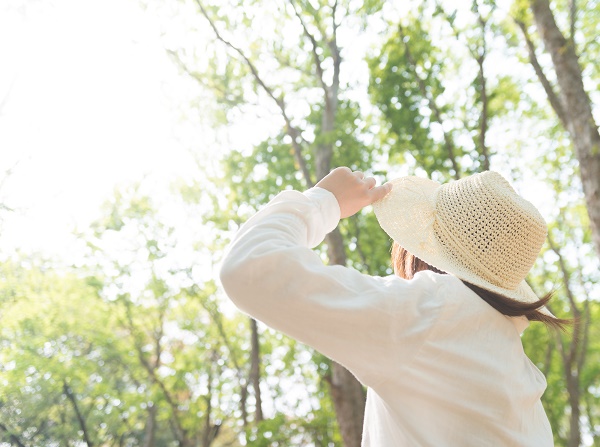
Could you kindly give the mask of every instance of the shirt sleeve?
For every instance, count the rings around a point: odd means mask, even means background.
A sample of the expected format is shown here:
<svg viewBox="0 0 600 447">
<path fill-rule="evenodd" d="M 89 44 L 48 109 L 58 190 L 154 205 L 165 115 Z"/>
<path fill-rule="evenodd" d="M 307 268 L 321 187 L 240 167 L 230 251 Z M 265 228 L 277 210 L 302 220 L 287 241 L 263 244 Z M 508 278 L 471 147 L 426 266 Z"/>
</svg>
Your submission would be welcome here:
<svg viewBox="0 0 600 447">
<path fill-rule="evenodd" d="M 340 216 L 339 206 L 333 194 L 321 188 L 313 188 L 305 192 L 283 191 L 244 225 L 234 239 L 224 260 L 221 271 L 221 281 L 227 294 L 240 310 L 304 343 L 313 347 L 352 371 L 364 384 L 371 385 L 400 365 L 407 364 L 426 338 L 442 305 L 438 292 L 439 288 L 432 276 L 417 274 L 413 280 L 407 281 L 396 276 L 384 277 L 373 277 L 345 267 L 324 265 L 318 254 L 311 249 L 324 240 L 325 236 L 337 226 Z"/>
</svg>

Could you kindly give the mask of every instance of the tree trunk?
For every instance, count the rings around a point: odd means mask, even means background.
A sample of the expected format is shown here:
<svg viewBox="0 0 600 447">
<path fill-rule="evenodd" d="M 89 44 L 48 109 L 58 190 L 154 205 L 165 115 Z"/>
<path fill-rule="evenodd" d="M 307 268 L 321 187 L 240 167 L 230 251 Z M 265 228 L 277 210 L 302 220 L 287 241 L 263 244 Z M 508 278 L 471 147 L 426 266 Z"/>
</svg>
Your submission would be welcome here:
<svg viewBox="0 0 600 447">
<path fill-rule="evenodd" d="M 85 442 L 88 447 L 94 447 L 94 445 L 90 438 L 90 434 L 87 427 L 85 419 L 77 403 L 76 397 L 67 382 L 63 380 L 63 391 L 66 396 L 71 403 L 75 412 L 79 425 L 81 431 Z"/>
<path fill-rule="evenodd" d="M 547 50 L 551 55 L 560 90 L 559 97 L 565 111 L 564 118 L 566 122 L 563 123 L 570 135 L 580 167 L 580 173 L 596 251 L 600 256 L 600 134 L 592 113 L 591 102 L 584 88 L 582 73 L 572 39 L 568 41 L 557 26 L 548 0 L 530 0 L 537 28 Z"/>
<path fill-rule="evenodd" d="M 567 268 L 560 249 L 556 245 L 549 233 L 548 242 L 551 250 L 557 255 L 564 286 L 574 322 L 569 344 L 567 350 L 562 342 L 560 334 L 556 333 L 557 346 L 562 358 L 569 405 L 571 410 L 569 421 L 569 434 L 567 447 L 579 447 L 581 440 L 581 392 L 580 373 L 583 369 L 586 358 L 589 325 L 584 323 L 584 319 L 589 318 L 589 308 L 586 304 L 583 308 L 585 312 L 585 317 L 577 305 L 571 286 L 571 276 Z"/>
<path fill-rule="evenodd" d="M 345 368 L 336 362 L 332 362 L 332 371 L 329 383 L 337 420 L 344 443 L 344 447 L 360 447 L 362 438 L 362 432 L 364 416 L 366 396 L 362 384 Z M 345 265 L 346 259 L 342 236 L 337 228 L 327 236 L 328 254 L 330 264 L 334 264 Z"/>
<path fill-rule="evenodd" d="M 255 400 L 255 423 L 257 424 L 263 420 L 262 403 L 260 388 L 260 349 L 257 325 L 256 319 L 250 318 L 251 332 L 251 354 L 250 377 L 250 381 L 254 390 Z"/>
<path fill-rule="evenodd" d="M 479 140 L 480 164 L 478 172 L 490 170 L 490 157 L 489 150 L 486 143 L 486 136 L 488 128 L 489 112 L 489 100 L 487 88 L 487 81 L 485 69 L 485 63 L 487 55 L 487 45 L 486 36 L 488 25 L 481 12 L 476 2 L 474 2 L 477 12 L 479 25 L 481 29 L 482 36 L 481 45 L 476 51 L 476 60 L 479 68 L 479 72 L 478 76 L 481 90 L 480 98 L 481 102 L 481 109 L 479 127 Z"/>
<path fill-rule="evenodd" d="M 189 447 L 195 447 L 199 445 L 201 447 L 210 447 L 218 435 L 219 434 L 221 423 L 215 424 L 211 423 L 213 389 L 212 384 L 213 380 L 212 365 L 208 374 L 208 392 L 206 398 L 206 409 L 204 417 L 204 428 L 200 437 L 199 444 L 189 439 Z M 214 365 L 217 360 L 217 355 L 216 351 L 213 351 L 212 358 L 212 364 Z"/>
<path fill-rule="evenodd" d="M 567 447 L 579 447 L 581 442 L 580 425 L 580 418 L 581 414 L 580 407 L 580 402 L 579 381 L 577 372 L 566 371 L 567 379 L 567 388 L 569 395 L 569 403 L 571 408 L 570 421 L 570 429 Z"/>
<path fill-rule="evenodd" d="M 7 435 L 10 442 L 15 444 L 18 447 L 26 447 L 20 440 L 16 435 L 10 432 L 7 426 L 0 422 L 0 429 L 2 429 Z"/>
<path fill-rule="evenodd" d="M 242 418 L 242 422 L 244 430 L 248 427 L 248 416 L 247 407 L 248 385 L 244 378 L 240 378 L 240 407 Z"/>
<path fill-rule="evenodd" d="M 155 447 L 156 419 L 156 406 L 153 404 L 148 407 L 148 412 L 145 429 L 144 430 L 144 436 L 143 447 Z"/>
<path fill-rule="evenodd" d="M 332 374 L 329 382 L 337 420 L 345 447 L 360 447 L 362 435 L 365 405 L 365 394 L 362 384 L 345 368 L 336 362 L 332 362 Z M 344 247 L 344 242 L 338 227 L 326 237 L 329 264 L 345 265 L 347 260 Z M 317 179 L 321 179 L 330 172 L 333 149 L 331 144 L 318 146 L 316 157 Z M 326 99 L 326 105 L 322 122 L 323 134 L 334 132 L 335 118 L 337 107 L 337 95 L 330 92 Z"/>
<path fill-rule="evenodd" d="M 332 362 L 332 373 L 330 382 L 331 394 L 336 412 L 336 417 L 345 447 L 360 447 L 361 443 L 365 405 L 365 393 L 363 388 L 354 375 L 338 363 Z"/>
</svg>

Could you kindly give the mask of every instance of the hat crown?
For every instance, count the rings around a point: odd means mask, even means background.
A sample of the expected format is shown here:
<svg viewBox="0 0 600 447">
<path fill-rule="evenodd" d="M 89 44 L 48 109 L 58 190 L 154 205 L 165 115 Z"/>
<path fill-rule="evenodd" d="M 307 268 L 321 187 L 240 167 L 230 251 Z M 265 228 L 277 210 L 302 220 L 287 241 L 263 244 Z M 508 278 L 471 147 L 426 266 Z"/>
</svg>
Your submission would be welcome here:
<svg viewBox="0 0 600 447">
<path fill-rule="evenodd" d="M 435 207 L 436 217 L 433 228 L 435 236 L 445 252 L 445 256 L 482 279 L 496 286 L 508 289 L 515 289 L 522 282 L 533 265 L 545 240 L 547 229 L 545 222 L 539 212 L 531 203 L 520 197 L 501 175 L 491 170 L 440 186 L 435 197 Z"/>
</svg>

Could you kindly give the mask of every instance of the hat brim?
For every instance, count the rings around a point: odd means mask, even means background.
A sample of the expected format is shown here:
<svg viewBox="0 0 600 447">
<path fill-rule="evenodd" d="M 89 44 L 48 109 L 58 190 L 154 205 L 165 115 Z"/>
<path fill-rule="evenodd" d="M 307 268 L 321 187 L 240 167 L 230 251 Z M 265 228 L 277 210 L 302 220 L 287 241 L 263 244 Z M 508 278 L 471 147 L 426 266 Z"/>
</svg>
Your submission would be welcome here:
<svg viewBox="0 0 600 447">
<path fill-rule="evenodd" d="M 451 274 L 462 280 L 503 296 L 527 303 L 533 303 L 539 301 L 538 297 L 524 279 L 515 289 L 502 288 L 483 279 L 458 263 L 446 254 L 446 249 L 436 236 L 434 231 L 435 215 L 436 211 L 435 204 L 436 196 L 442 185 L 429 179 L 417 177 L 403 177 L 390 181 L 393 185 L 392 191 L 383 198 L 373 204 L 373 209 L 381 227 L 392 239 L 409 252 L 427 263 L 440 270 Z M 552 315 L 545 306 L 539 311 Z"/>
</svg>

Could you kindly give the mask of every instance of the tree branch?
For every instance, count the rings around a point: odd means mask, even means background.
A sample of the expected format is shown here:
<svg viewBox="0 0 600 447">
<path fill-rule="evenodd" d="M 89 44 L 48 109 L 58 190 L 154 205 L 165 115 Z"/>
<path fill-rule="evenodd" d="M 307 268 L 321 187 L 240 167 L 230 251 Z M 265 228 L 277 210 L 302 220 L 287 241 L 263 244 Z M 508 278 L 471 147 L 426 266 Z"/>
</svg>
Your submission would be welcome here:
<svg viewBox="0 0 600 447">
<path fill-rule="evenodd" d="M 257 321 L 253 318 L 250 317 L 251 339 L 251 354 L 250 377 L 250 381 L 254 390 L 255 402 L 255 423 L 259 423 L 263 420 L 262 399 L 260 388 L 260 345 L 258 333 Z"/>
<path fill-rule="evenodd" d="M 582 333 L 583 331 L 582 339 L 580 344 L 580 348 L 577 360 L 577 370 L 582 371 L 585 360 L 587 356 L 587 352 L 589 341 L 589 332 L 591 321 L 591 317 L 589 305 L 590 305 L 590 300 L 589 296 L 586 296 L 583 313 L 585 321 L 584 320 L 583 324 Z"/>
<path fill-rule="evenodd" d="M 547 345 L 545 356 L 543 371 L 544 377 L 546 377 L 549 372 L 552 360 L 553 346 L 551 342 Z"/>
<path fill-rule="evenodd" d="M 488 99 L 485 73 L 484 68 L 484 64 L 487 54 L 486 35 L 487 23 L 477 7 L 478 19 L 478 23 L 480 24 L 482 33 L 482 40 L 481 49 L 477 56 L 476 60 L 479 68 L 479 76 L 481 92 L 481 106 L 480 123 L 479 144 L 483 158 L 483 170 L 489 170 L 490 168 L 489 152 L 486 143 L 486 135 L 488 127 Z"/>
<path fill-rule="evenodd" d="M 557 115 L 563 126 L 563 127 L 567 128 L 567 119 L 565 110 L 563 105 L 550 82 L 546 76 L 537 58 L 535 50 L 535 46 L 530 37 L 524 22 L 514 19 L 515 22 L 520 28 L 526 43 L 528 51 L 530 62 L 539 80 L 543 87 L 551 106 Z"/>
<path fill-rule="evenodd" d="M 191 70 L 183 61 L 177 52 L 172 50 L 167 50 L 167 53 L 175 62 L 186 74 L 192 78 L 202 86 L 208 89 L 215 91 L 221 96 L 218 98 L 230 107 L 234 107 L 239 105 L 237 101 L 230 98 L 228 91 L 217 84 L 213 82 L 208 82 L 206 78 L 201 76 L 197 73 Z"/>
<path fill-rule="evenodd" d="M 152 382 L 157 384 L 161 390 L 164 397 L 173 413 L 172 420 L 175 429 L 173 431 L 180 444 L 185 445 L 186 431 L 182 426 L 178 418 L 179 410 L 177 405 L 163 381 L 157 376 L 155 370 L 158 366 L 158 359 L 152 366 L 146 357 L 145 357 L 142 344 L 140 342 L 138 334 L 139 332 L 133 320 L 130 307 L 130 303 L 126 303 L 126 314 L 130 333 L 133 337 L 137 355 L 141 364 L 147 372 Z"/>
<path fill-rule="evenodd" d="M 339 88 L 339 81 L 341 65 L 341 58 L 340 49 L 338 45 L 337 38 L 337 32 L 339 24 L 336 20 L 338 1 L 336 0 L 332 8 L 332 17 L 333 25 L 332 38 L 328 42 L 329 47 L 332 54 L 333 59 L 334 63 L 334 72 L 332 86 L 332 90 L 331 94 L 334 99 L 335 97 L 336 104 L 337 106 L 337 99 Z"/>
<path fill-rule="evenodd" d="M 570 273 L 569 273 L 563 258 L 562 254 L 554 242 L 549 231 L 547 238 L 551 250 L 557 255 L 560 269 L 563 277 L 563 281 L 565 285 L 565 289 L 572 313 L 576 317 L 580 317 L 580 311 L 576 303 L 570 287 Z"/>
<path fill-rule="evenodd" d="M 301 136 L 299 131 L 293 126 L 290 118 L 287 113 L 284 100 L 275 96 L 274 92 L 263 80 L 259 74 L 258 70 L 249 58 L 245 55 L 243 51 L 224 38 L 221 34 L 200 0 L 196 0 L 202 14 L 209 23 L 218 40 L 220 41 L 239 55 L 250 70 L 253 77 L 256 81 L 276 104 L 280 110 L 286 124 L 286 132 L 291 138 L 296 160 L 303 175 L 306 183 L 308 187 L 312 187 L 314 184 L 311 177 L 310 172 L 302 154 L 302 150 L 299 139 Z"/>
<path fill-rule="evenodd" d="M 481 86 L 481 95 L 482 107 L 480 115 L 479 126 L 480 130 L 479 135 L 479 145 L 483 159 L 483 170 L 490 170 L 489 152 L 485 140 L 488 127 L 488 100 L 486 84 L 486 79 L 484 71 L 484 62 L 487 55 L 487 48 L 485 35 L 487 27 L 487 22 L 481 14 L 477 2 L 473 2 L 478 16 L 478 22 L 481 27 L 482 33 L 482 41 L 481 50 L 479 51 L 471 47 L 467 41 L 465 45 L 468 51 L 478 65 L 479 71 L 478 76 Z M 460 32 L 455 26 L 453 21 L 444 9 L 440 2 L 436 2 L 436 9 L 439 10 L 450 26 L 457 41 L 460 41 Z M 470 127 L 466 119 L 463 121 L 466 128 Z"/>
<path fill-rule="evenodd" d="M 575 48 L 576 50 L 575 43 L 575 35 L 576 27 L 577 7 L 576 0 L 570 0 L 569 11 L 570 26 L 569 31 L 570 32 L 569 37 L 569 41 L 575 52 Z"/>
<path fill-rule="evenodd" d="M 79 408 L 76 398 L 73 393 L 71 389 L 65 379 L 63 382 L 63 391 L 72 405 L 74 410 L 81 430 L 83 434 L 84 441 L 88 447 L 93 447 L 94 444 L 92 442 L 89 435 L 85 420 Z"/>
<path fill-rule="evenodd" d="M 207 407 L 206 409 L 204 421 L 204 429 L 202 433 L 201 447 L 210 447 L 211 445 L 218 435 L 220 430 L 221 425 L 220 423 L 214 424 L 211 421 L 212 406 L 213 386 L 212 387 L 213 379 L 213 374 L 212 365 L 217 364 L 218 356 L 216 351 L 212 349 L 211 356 L 211 361 L 208 370 L 207 385 L 208 391 L 205 399 Z"/>
<path fill-rule="evenodd" d="M 0 429 L 1 429 L 8 434 L 10 441 L 14 443 L 19 447 L 26 447 L 15 434 L 10 431 L 6 425 L 0 422 Z"/>
<path fill-rule="evenodd" d="M 363 265 L 363 269 L 369 265 L 368 259 L 362 249 L 359 241 L 360 237 L 360 226 L 358 220 L 358 214 L 356 214 L 350 218 L 354 225 L 354 235 L 356 238 L 356 250 Z"/>
<path fill-rule="evenodd" d="M 200 299 L 200 303 L 216 326 L 219 335 L 229 354 L 229 358 L 230 358 L 236 371 L 237 378 L 240 388 L 240 410 L 242 414 L 242 418 L 243 428 L 247 427 L 248 418 L 246 406 L 248 391 L 248 382 L 245 377 L 244 373 L 236 352 L 233 348 L 223 326 L 220 313 L 211 308 L 204 300 Z M 196 284 L 187 292 L 193 296 L 199 296 Z"/>
<path fill-rule="evenodd" d="M 565 375 L 571 376 L 571 370 L 569 360 L 569 356 L 568 356 L 562 339 L 559 331 L 552 331 L 555 335 L 559 352 L 563 361 L 563 365 L 565 370 Z M 546 306 L 550 311 L 550 312 L 554 314 L 550 308 L 550 307 Z"/>
<path fill-rule="evenodd" d="M 325 30 L 321 25 L 320 27 L 320 19 L 318 15 L 318 10 L 310 6 L 310 3 L 308 3 L 308 7 L 306 8 L 313 18 L 314 20 L 314 25 L 319 31 L 322 37 L 325 42 L 327 39 L 327 34 Z"/>
<path fill-rule="evenodd" d="M 340 24 L 336 20 L 336 16 L 338 4 L 338 0 L 335 0 L 334 5 L 332 6 L 332 10 L 333 30 L 333 35 L 336 36 L 337 34 L 337 30 Z"/>
<path fill-rule="evenodd" d="M 574 317 L 574 327 L 568 354 L 563 356 L 565 371 L 568 376 L 567 379 L 572 381 L 574 371 L 579 377 L 579 370 L 573 371 L 574 365 L 577 369 L 578 363 L 578 355 L 581 355 L 579 347 L 580 343 L 581 325 L 580 317 L 581 313 L 576 303 L 571 290 L 570 281 L 570 275 L 560 251 L 553 242 L 550 232 L 549 232 L 547 237 L 550 248 L 558 257 L 559 265 L 563 278 L 563 282 L 572 313 Z"/>
<path fill-rule="evenodd" d="M 311 43 L 311 50 L 315 64 L 316 69 L 319 82 L 324 91 L 327 93 L 328 87 L 325 81 L 321 58 L 318 53 L 317 50 L 319 46 L 315 38 L 309 31 L 301 15 L 296 8 L 296 6 L 293 0 L 287 0 L 291 6 L 303 29 L 305 35 L 307 36 Z"/>
<path fill-rule="evenodd" d="M 595 440 L 600 437 L 600 431 L 596 430 L 597 421 L 591 409 L 597 407 L 597 404 L 590 401 L 591 393 L 587 392 L 589 393 L 584 393 L 584 398 L 586 405 L 586 415 L 588 419 L 588 423 L 590 428 L 590 435 L 592 438 L 592 445 L 595 445 Z"/>
<path fill-rule="evenodd" d="M 484 62 L 487 55 L 487 45 L 485 37 L 487 22 L 480 13 L 478 2 L 472 3 L 476 9 L 478 22 L 481 27 L 482 35 L 482 39 L 481 52 L 473 48 L 469 45 L 468 40 L 465 44 L 470 55 L 476 61 L 479 68 L 478 78 L 481 85 L 481 112 L 479 116 L 479 145 L 483 159 L 483 170 L 487 172 L 490 168 L 490 159 L 488 147 L 485 143 L 485 137 L 487 133 L 488 125 L 488 100 L 486 84 L 486 79 L 484 69 Z M 448 15 L 440 3 L 436 1 L 436 7 L 446 19 L 457 41 L 460 41 L 460 31 L 455 27 L 452 19 Z M 467 120 L 464 120 L 465 127 L 469 127 Z"/>
</svg>

